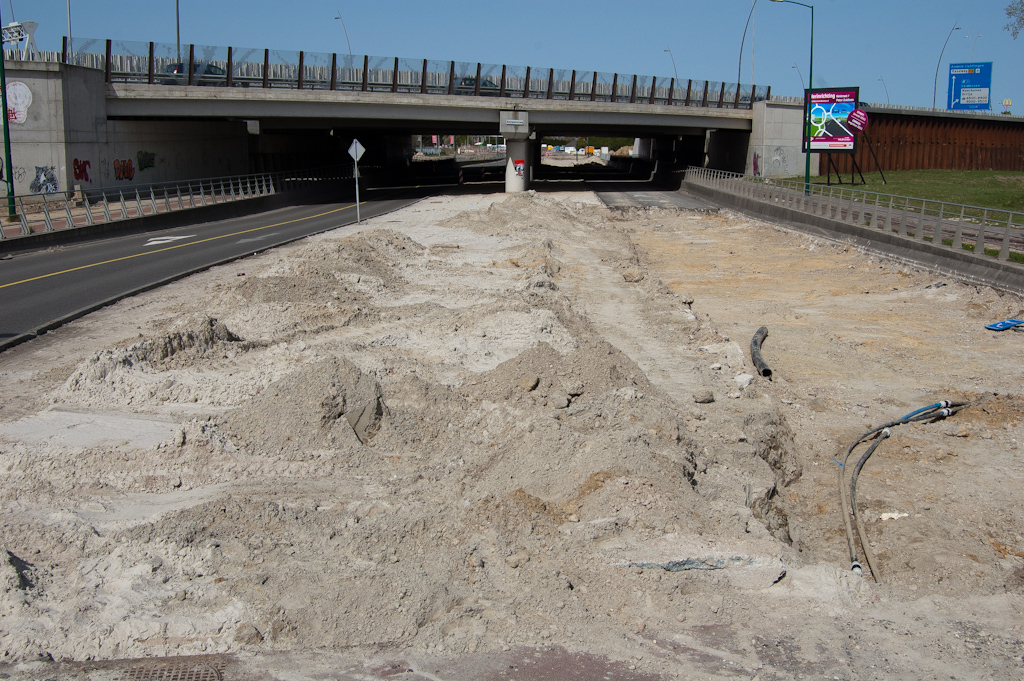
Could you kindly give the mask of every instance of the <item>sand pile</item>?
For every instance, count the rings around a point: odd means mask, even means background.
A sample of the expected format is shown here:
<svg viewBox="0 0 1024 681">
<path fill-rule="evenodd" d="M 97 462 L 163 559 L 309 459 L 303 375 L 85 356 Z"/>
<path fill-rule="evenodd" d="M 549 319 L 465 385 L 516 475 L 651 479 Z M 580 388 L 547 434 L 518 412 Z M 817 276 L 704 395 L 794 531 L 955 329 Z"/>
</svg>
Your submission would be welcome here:
<svg viewBox="0 0 1024 681">
<path fill-rule="evenodd" d="M 151 311 L 145 324 L 130 323 L 104 346 L 87 348 L 73 364 L 38 372 L 39 397 L 26 415 L 1 424 L 0 660 L 117 658 L 247 651 L 394 650 L 437 656 L 495 653 L 529 645 L 602 654 L 651 674 L 677 675 L 696 659 L 705 675 L 757 674 L 758 665 L 784 673 L 847 674 L 850 660 L 820 647 L 857 611 L 893 599 L 891 616 L 908 626 L 924 610 L 945 608 L 876 587 L 844 570 L 838 514 L 823 499 L 834 470 L 823 466 L 862 419 L 827 421 L 844 389 L 796 387 L 794 366 L 781 360 L 774 383 L 755 378 L 744 349 L 721 326 L 728 307 L 701 306 L 699 279 L 669 279 L 660 256 L 637 245 L 671 230 L 682 243 L 742 222 L 676 213 L 612 214 L 589 194 L 527 195 L 449 198 L 371 221 L 361 231 L 329 234 L 147 294 Z M 1010 424 L 1000 437 L 1014 437 L 1020 400 L 1003 398 L 987 403 Z M 781 636 L 779 626 L 787 617 L 816 618 L 812 628 Z M 1010 572 L 1018 541 L 999 533 Z M 966 591 L 993 596 L 986 577 Z"/>
</svg>

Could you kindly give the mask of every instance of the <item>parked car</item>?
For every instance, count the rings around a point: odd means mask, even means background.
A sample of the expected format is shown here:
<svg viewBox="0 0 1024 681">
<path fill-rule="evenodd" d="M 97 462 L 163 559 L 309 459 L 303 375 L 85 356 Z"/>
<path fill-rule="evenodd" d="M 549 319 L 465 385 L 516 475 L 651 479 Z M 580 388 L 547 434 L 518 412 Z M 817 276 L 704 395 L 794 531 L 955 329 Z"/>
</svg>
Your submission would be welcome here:
<svg viewBox="0 0 1024 681">
<path fill-rule="evenodd" d="M 198 85 L 226 85 L 226 70 L 209 62 L 196 61 L 193 65 L 193 84 Z M 178 62 L 167 65 L 159 80 L 163 84 L 188 85 L 188 69 L 186 64 Z"/>
<path fill-rule="evenodd" d="M 466 76 L 457 81 L 455 92 L 461 95 L 472 95 L 476 93 L 476 86 L 477 80 L 475 76 Z M 482 78 L 480 82 L 479 96 L 500 96 L 500 86 L 487 78 Z"/>
</svg>

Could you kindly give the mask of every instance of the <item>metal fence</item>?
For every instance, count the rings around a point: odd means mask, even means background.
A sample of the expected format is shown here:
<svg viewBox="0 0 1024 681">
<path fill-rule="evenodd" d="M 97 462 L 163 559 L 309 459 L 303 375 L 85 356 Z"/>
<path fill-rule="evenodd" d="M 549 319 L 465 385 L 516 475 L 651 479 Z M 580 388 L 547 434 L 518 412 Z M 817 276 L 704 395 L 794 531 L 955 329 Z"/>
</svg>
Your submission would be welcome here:
<svg viewBox="0 0 1024 681">
<path fill-rule="evenodd" d="M 35 233 L 72 229 L 195 208 L 251 199 L 309 187 L 321 182 L 351 178 L 351 168 L 267 173 L 123 187 L 101 188 L 13 197 L 18 223 L 0 230 L 0 240 L 28 236 Z M 6 199 L 0 197 L 0 211 L 5 209 Z"/>
<path fill-rule="evenodd" d="M 196 45 L 181 45 L 165 43 L 78 39 L 69 53 L 66 38 L 63 52 L 39 54 L 41 60 L 56 61 L 103 70 L 107 83 L 123 83 L 328 90 L 498 97 L 750 109 L 755 101 L 771 99 L 770 87 L 700 80 L 551 68 L 377 56 Z"/>
<path fill-rule="evenodd" d="M 998 209 L 886 194 L 859 189 L 805 183 L 801 181 L 769 179 L 704 168 L 689 167 L 684 174 L 687 183 L 755 201 L 849 224 L 895 234 L 912 241 L 925 242 L 954 251 L 965 250 L 1004 261 L 1024 262 L 1024 213 Z"/>
</svg>

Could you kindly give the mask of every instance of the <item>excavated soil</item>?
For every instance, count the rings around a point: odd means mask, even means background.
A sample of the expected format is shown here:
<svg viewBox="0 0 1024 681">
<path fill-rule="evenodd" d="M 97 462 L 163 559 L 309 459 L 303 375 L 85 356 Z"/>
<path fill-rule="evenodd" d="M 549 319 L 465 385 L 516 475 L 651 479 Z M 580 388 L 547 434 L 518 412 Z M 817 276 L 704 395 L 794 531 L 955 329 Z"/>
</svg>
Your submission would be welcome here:
<svg viewBox="0 0 1024 681">
<path fill-rule="evenodd" d="M 1024 676 L 1024 483 L 1021 332 L 990 332 L 984 324 L 1024 314 L 1021 298 L 944 278 L 880 256 L 735 215 L 666 210 L 611 211 L 588 192 L 441 198 L 207 272 L 127 300 L 0 355 L 0 678 L 128 678 L 77 662 L 204 654 L 215 671 L 223 653 L 252 661 L 248 678 L 335 678 L 321 668 L 326 655 L 357 678 L 591 678 L 567 671 L 585 666 L 602 679 L 1015 679 Z M 837 482 L 838 463 L 849 445 L 868 429 L 944 398 L 970 404 L 946 420 L 896 427 L 863 468 L 856 496 L 880 580 L 851 572 Z M 773 379 L 757 377 L 749 355 L 750 338 L 761 325 L 770 329 L 763 351 Z M 464 673 L 469 660 L 489 660 L 488 674 Z M 526 673 L 521 660 L 542 661 L 550 671 Z"/>
</svg>

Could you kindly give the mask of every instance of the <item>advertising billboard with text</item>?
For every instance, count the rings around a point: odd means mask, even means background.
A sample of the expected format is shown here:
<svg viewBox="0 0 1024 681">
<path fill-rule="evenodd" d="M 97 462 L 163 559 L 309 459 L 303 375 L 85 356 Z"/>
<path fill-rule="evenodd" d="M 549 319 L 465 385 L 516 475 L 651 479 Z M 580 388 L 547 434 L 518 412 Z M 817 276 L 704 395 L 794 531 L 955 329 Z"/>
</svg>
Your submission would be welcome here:
<svg viewBox="0 0 1024 681">
<path fill-rule="evenodd" d="M 859 88 L 832 88 L 809 90 L 810 104 L 806 112 L 804 149 L 812 152 L 855 152 L 855 131 L 848 125 L 848 117 L 857 108 L 859 97 Z"/>
</svg>

